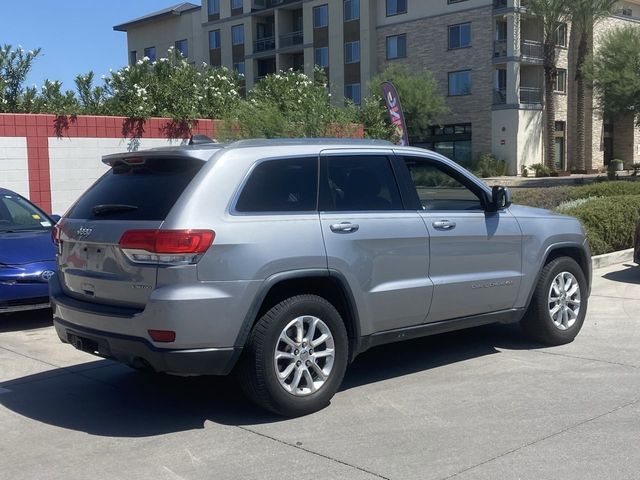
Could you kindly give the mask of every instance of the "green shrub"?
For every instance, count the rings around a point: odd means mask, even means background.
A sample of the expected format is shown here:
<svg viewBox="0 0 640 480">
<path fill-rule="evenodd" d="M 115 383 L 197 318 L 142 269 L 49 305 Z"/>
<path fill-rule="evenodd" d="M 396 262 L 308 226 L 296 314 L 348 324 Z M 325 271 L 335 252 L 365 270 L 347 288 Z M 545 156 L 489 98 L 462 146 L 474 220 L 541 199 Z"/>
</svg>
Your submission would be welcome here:
<svg viewBox="0 0 640 480">
<path fill-rule="evenodd" d="M 531 165 L 531 167 L 535 172 L 535 176 L 538 177 L 549 177 L 551 173 L 551 170 L 545 165 L 541 163 L 537 163 L 539 164 L 535 164 Z"/>
<path fill-rule="evenodd" d="M 573 200 L 590 197 L 607 197 L 625 195 L 640 195 L 640 181 L 606 181 L 608 182 L 595 183 L 582 186 L 568 188 L 568 199 Z"/>
<path fill-rule="evenodd" d="M 566 214 L 577 217 L 582 223 L 586 231 L 594 255 L 612 252 L 633 247 L 633 238 L 636 225 L 640 218 L 640 195 L 622 195 L 613 197 L 597 198 L 565 211 Z"/>
<path fill-rule="evenodd" d="M 473 173 L 477 176 L 483 178 L 500 176 L 504 176 L 506 172 L 506 161 L 497 159 L 493 154 L 485 153 L 479 156 L 472 168 Z"/>
<path fill-rule="evenodd" d="M 558 187 L 538 188 L 516 188 L 512 189 L 513 203 L 525 205 L 540 208 L 553 209 L 562 203 L 574 199 L 569 196 L 571 189 L 576 187 L 556 186 Z"/>
</svg>

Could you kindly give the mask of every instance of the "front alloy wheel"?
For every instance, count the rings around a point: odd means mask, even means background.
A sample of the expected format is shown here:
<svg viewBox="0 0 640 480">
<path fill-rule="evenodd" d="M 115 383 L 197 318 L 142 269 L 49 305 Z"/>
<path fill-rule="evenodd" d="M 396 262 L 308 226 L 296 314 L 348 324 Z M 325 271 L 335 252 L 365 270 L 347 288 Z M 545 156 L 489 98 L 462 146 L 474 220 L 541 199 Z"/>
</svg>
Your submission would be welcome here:
<svg viewBox="0 0 640 480">
<path fill-rule="evenodd" d="M 575 324 L 580 312 L 580 287 L 578 281 L 571 272 L 563 271 L 556 276 L 552 282 L 549 291 L 548 300 L 549 314 L 555 326 L 561 330 L 566 330 L 570 328 Z"/>
</svg>

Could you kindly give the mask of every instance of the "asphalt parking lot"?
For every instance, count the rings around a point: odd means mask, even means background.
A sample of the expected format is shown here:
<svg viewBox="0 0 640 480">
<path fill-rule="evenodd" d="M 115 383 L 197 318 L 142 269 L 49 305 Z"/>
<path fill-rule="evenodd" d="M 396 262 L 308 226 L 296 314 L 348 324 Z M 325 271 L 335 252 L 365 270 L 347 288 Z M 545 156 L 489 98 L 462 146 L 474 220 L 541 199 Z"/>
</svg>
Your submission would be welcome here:
<svg viewBox="0 0 640 480">
<path fill-rule="evenodd" d="M 0 478 L 13 479 L 246 479 L 250 478 L 447 479 L 638 479 L 640 473 L 640 267 L 620 265 L 596 271 L 586 326 L 573 344 L 545 349 L 522 340 L 515 326 L 491 326 L 381 347 L 365 353 L 349 368 L 343 387 L 327 409 L 301 419 L 285 420 L 262 412 L 242 398 L 232 378 L 183 378 L 137 373 L 126 367 L 79 352 L 58 342 L 47 311 L 0 317 Z"/>
</svg>

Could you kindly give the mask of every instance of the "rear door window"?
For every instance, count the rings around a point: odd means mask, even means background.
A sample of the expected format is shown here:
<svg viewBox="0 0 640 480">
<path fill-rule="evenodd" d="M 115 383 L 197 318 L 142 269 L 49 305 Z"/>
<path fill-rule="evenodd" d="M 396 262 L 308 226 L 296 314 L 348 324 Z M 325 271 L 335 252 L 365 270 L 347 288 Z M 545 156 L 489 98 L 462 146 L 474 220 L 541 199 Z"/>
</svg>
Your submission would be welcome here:
<svg viewBox="0 0 640 480">
<path fill-rule="evenodd" d="M 115 220 L 164 220 L 177 200 L 205 163 L 200 160 L 185 158 L 148 158 L 123 161 L 119 161 L 82 196 L 68 214 L 68 218 L 96 220 L 104 219 Z"/>
<path fill-rule="evenodd" d="M 350 156 L 330 155 L 323 158 L 324 171 L 321 183 L 322 188 L 321 211 L 379 211 L 402 210 L 403 206 L 394 174 L 387 156 L 381 155 L 356 155 Z"/>
<path fill-rule="evenodd" d="M 301 158 L 292 158 L 268 160 L 261 162 L 254 168 L 244 186 L 236 204 L 235 211 L 243 213 L 292 212 L 300 212 L 317 211 L 318 157 L 303 157 Z"/>
</svg>

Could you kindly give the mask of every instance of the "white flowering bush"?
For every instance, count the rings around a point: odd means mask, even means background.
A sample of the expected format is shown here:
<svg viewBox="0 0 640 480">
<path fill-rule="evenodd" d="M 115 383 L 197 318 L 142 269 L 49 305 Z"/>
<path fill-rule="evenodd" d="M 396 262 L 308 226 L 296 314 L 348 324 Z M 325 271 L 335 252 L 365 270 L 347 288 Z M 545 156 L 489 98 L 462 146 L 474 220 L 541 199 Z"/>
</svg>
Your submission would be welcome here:
<svg viewBox="0 0 640 480">
<path fill-rule="evenodd" d="M 23 85 L 35 59 L 40 54 L 40 49 L 26 51 L 19 45 L 14 49 L 11 45 L 5 44 L 0 49 L 0 113 L 9 112 L 19 112 L 24 110 L 21 104 L 21 98 L 24 93 Z"/>
</svg>

